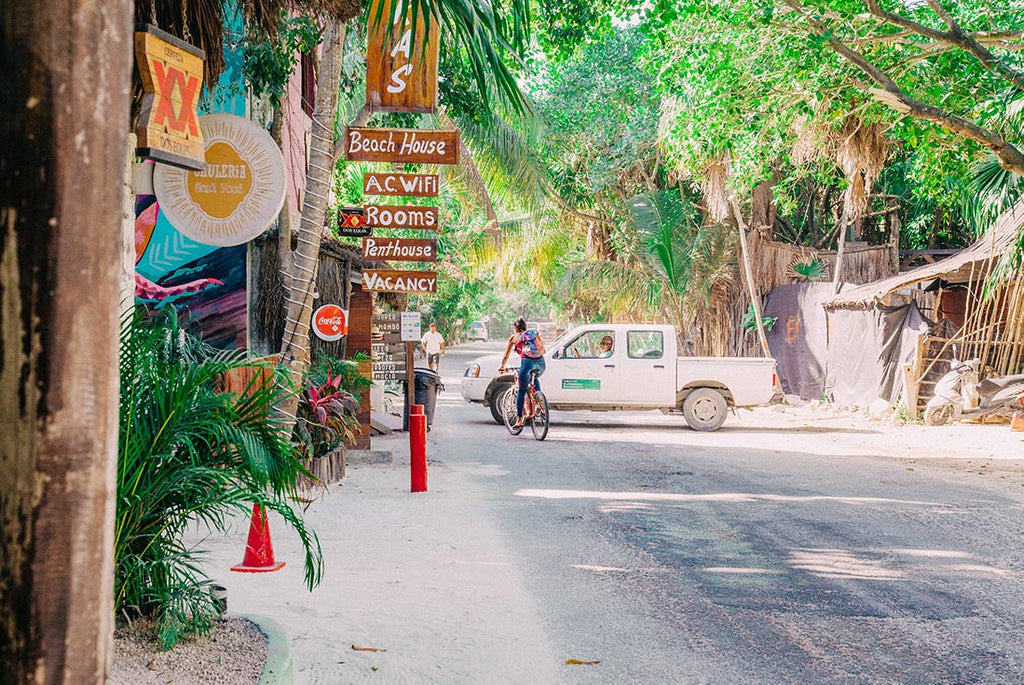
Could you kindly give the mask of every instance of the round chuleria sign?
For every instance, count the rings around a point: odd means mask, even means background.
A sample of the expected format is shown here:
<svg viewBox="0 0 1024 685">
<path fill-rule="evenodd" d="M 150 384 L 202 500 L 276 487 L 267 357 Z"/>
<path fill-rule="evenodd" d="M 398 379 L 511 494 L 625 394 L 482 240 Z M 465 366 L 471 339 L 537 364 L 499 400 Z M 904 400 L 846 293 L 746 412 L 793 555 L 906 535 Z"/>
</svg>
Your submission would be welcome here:
<svg viewBox="0 0 1024 685">
<path fill-rule="evenodd" d="M 201 243 L 223 247 L 246 243 L 261 234 L 273 223 L 285 201 L 285 169 L 282 154 L 270 135 L 264 129 L 244 118 L 224 113 L 199 116 L 199 123 L 205 140 L 207 168 L 203 171 L 190 171 L 158 164 L 154 172 L 154 185 L 160 209 L 175 228 L 187 236 Z"/>
</svg>

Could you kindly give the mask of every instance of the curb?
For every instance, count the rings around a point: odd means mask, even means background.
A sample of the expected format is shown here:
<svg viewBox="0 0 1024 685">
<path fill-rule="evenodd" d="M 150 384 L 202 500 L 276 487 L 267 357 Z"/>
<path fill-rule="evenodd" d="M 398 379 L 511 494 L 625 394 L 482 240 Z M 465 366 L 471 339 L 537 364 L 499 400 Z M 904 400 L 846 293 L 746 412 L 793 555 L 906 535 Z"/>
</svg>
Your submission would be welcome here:
<svg viewBox="0 0 1024 685">
<path fill-rule="evenodd" d="M 267 657 L 258 685 L 292 685 L 294 677 L 293 666 L 290 650 L 290 639 L 281 625 L 276 621 L 268 617 L 250 614 L 235 614 L 235 616 L 252 621 L 267 638 Z"/>
</svg>

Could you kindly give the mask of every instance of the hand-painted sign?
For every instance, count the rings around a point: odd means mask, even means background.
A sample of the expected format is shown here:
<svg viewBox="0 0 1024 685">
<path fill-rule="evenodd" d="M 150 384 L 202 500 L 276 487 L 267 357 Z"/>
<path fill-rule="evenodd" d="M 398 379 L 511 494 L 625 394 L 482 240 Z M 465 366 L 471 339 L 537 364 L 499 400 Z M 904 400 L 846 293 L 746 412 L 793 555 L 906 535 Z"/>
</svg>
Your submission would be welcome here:
<svg viewBox="0 0 1024 685">
<path fill-rule="evenodd" d="M 411 12 L 396 17 L 389 30 L 388 23 L 397 0 L 373 0 L 368 13 L 366 102 L 371 111 L 420 112 L 435 113 L 437 104 L 438 60 L 440 27 L 436 19 L 420 13 L 413 22 Z"/>
<path fill-rule="evenodd" d="M 439 191 L 438 176 L 433 174 L 417 174 L 369 172 L 364 173 L 363 190 L 364 194 L 373 195 L 410 197 L 437 197 Z"/>
<path fill-rule="evenodd" d="M 144 92 L 136 133 L 138 138 L 136 155 L 185 169 L 202 170 L 206 165 L 203 137 L 197 118 L 196 108 L 202 88 L 205 52 L 153 26 L 139 25 L 135 34 L 135 51 Z"/>
<path fill-rule="evenodd" d="M 395 129 L 379 128 L 345 127 L 345 160 L 352 161 L 411 163 L 458 164 L 460 135 L 458 131 L 445 130 Z"/>
<path fill-rule="evenodd" d="M 391 365 L 386 363 L 374 363 L 372 367 L 372 380 L 377 381 L 395 381 L 404 380 L 408 374 L 405 366 L 399 367 L 395 365 Z"/>
<path fill-rule="evenodd" d="M 369 259 L 397 261 L 409 261 L 432 262 L 437 260 L 437 241 L 432 239 L 418 239 L 367 237 L 362 240 L 362 256 Z"/>
<path fill-rule="evenodd" d="M 439 210 L 435 207 L 376 205 L 365 205 L 363 216 L 367 226 L 379 228 L 403 228 L 422 229 L 439 231 Z"/>
<path fill-rule="evenodd" d="M 328 304 L 320 307 L 313 313 L 313 329 L 318 338 L 329 342 L 336 341 L 348 334 L 348 312 L 337 305 Z"/>
<path fill-rule="evenodd" d="M 379 292 L 436 293 L 436 272 L 430 271 L 414 271 L 363 269 L 363 288 L 368 291 Z"/>
<path fill-rule="evenodd" d="M 268 132 L 261 127 L 241 117 L 224 113 L 200 116 L 199 123 L 206 142 L 206 170 L 198 172 L 180 169 L 158 164 L 154 171 L 154 187 L 161 210 L 173 226 L 192 239 L 207 245 L 228 246 L 243 244 L 261 234 L 277 218 L 285 198 L 285 169 L 282 153 Z"/>
<path fill-rule="evenodd" d="M 338 210 L 337 222 L 339 236 L 358 237 L 368 236 L 372 234 L 372 229 L 365 221 L 363 208 L 359 207 L 343 207 Z"/>
</svg>

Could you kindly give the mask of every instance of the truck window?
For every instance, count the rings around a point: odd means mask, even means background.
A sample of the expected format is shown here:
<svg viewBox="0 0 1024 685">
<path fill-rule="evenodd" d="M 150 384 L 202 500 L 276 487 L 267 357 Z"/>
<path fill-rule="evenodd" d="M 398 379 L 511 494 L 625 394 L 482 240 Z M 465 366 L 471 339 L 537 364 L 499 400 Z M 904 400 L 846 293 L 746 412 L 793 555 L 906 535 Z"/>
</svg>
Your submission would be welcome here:
<svg viewBox="0 0 1024 685">
<path fill-rule="evenodd" d="M 565 345 L 565 358 L 606 358 L 614 355 L 614 333 L 610 330 L 592 330 L 581 334 Z"/>
<path fill-rule="evenodd" d="M 664 353 L 664 341 L 662 331 L 627 331 L 627 352 L 630 359 L 659 359 L 663 357 Z"/>
</svg>

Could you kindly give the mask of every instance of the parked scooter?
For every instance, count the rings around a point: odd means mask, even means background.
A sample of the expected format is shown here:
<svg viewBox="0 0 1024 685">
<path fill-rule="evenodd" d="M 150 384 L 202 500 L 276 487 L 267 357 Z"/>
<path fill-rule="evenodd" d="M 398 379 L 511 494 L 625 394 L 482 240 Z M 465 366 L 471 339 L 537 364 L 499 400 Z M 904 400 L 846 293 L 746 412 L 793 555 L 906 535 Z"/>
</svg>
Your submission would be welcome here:
<svg viewBox="0 0 1024 685">
<path fill-rule="evenodd" d="M 924 420 L 926 425 L 935 426 L 967 418 L 976 418 L 983 420 L 990 416 L 1002 416 L 1010 419 L 1014 412 L 1024 409 L 1024 374 L 998 377 L 978 382 L 980 360 L 961 361 L 954 358 L 950 364 L 950 371 L 940 378 L 935 387 L 935 396 L 925 405 Z"/>
</svg>

